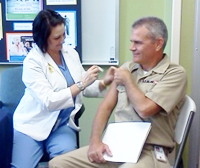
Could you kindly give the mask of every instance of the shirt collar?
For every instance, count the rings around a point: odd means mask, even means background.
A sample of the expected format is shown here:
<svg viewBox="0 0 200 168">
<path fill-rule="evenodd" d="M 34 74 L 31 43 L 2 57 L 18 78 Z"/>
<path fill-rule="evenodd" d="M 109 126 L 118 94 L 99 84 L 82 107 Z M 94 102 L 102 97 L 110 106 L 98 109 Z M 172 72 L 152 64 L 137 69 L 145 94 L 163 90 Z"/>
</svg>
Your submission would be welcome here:
<svg viewBox="0 0 200 168">
<path fill-rule="evenodd" d="M 167 55 L 165 53 L 163 56 L 163 59 L 152 69 L 148 72 L 148 74 L 153 72 L 158 73 L 164 73 L 169 66 L 170 62 L 170 61 Z M 133 72 L 137 70 L 139 74 L 143 75 L 141 74 L 143 74 L 143 70 L 139 64 L 134 64 L 133 62 L 133 65 L 131 69 L 131 72 Z"/>
</svg>

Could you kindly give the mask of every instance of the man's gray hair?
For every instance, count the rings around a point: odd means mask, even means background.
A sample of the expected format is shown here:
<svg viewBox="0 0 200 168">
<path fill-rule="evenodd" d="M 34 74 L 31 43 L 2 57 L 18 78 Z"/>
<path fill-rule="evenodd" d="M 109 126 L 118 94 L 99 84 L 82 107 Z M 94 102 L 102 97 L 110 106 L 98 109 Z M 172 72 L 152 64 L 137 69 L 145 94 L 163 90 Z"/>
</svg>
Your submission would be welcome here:
<svg viewBox="0 0 200 168">
<path fill-rule="evenodd" d="M 152 40 L 156 40 L 156 39 L 161 37 L 162 39 L 163 37 L 164 43 L 162 49 L 164 50 L 165 47 L 167 42 L 168 37 L 168 33 L 167 28 L 164 22 L 160 19 L 156 17 L 145 17 L 141 18 L 135 21 L 132 25 L 132 29 L 138 28 L 139 27 L 144 26 L 148 29 L 150 38 L 152 38 Z"/>
</svg>

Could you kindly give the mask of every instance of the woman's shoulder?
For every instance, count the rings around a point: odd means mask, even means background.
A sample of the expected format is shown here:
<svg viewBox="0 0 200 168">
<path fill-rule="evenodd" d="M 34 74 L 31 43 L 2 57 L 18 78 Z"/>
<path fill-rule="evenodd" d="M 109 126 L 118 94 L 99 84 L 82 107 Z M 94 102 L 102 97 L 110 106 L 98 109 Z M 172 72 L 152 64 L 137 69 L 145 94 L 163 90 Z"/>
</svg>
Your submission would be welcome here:
<svg viewBox="0 0 200 168">
<path fill-rule="evenodd" d="M 36 46 L 34 46 L 29 52 L 25 58 L 24 61 L 23 65 L 24 64 L 41 64 L 44 60 L 44 55 L 46 54 L 42 53 L 42 51 Z"/>
<path fill-rule="evenodd" d="M 74 60 L 79 60 L 79 53 L 71 46 L 64 45 L 62 49 L 62 53 L 65 58 L 68 58 Z"/>
<path fill-rule="evenodd" d="M 62 52 L 67 53 L 74 53 L 78 54 L 76 50 L 71 46 L 64 44 L 63 43 Z"/>
</svg>

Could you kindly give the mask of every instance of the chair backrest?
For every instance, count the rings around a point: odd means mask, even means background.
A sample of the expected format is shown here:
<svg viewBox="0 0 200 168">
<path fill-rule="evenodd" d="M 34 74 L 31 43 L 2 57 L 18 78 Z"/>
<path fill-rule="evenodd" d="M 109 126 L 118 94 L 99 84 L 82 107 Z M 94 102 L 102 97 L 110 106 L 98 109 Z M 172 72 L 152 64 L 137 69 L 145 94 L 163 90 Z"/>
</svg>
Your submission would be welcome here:
<svg viewBox="0 0 200 168">
<path fill-rule="evenodd" d="M 1 72 L 0 83 L 0 99 L 3 104 L 3 106 L 7 107 L 12 113 L 14 112 L 18 104 L 24 93 L 25 87 L 24 83 L 22 81 L 22 67 L 21 65 L 16 67 L 7 68 Z"/>
<path fill-rule="evenodd" d="M 174 139 L 179 146 L 177 152 L 175 162 L 173 167 L 176 168 L 177 168 L 180 162 L 182 154 L 185 144 L 190 128 L 192 123 L 193 117 L 196 111 L 196 106 L 193 100 L 187 95 L 186 94 L 184 104 L 182 106 L 180 110 L 180 114 L 179 114 L 175 129 L 175 132 Z"/>
</svg>

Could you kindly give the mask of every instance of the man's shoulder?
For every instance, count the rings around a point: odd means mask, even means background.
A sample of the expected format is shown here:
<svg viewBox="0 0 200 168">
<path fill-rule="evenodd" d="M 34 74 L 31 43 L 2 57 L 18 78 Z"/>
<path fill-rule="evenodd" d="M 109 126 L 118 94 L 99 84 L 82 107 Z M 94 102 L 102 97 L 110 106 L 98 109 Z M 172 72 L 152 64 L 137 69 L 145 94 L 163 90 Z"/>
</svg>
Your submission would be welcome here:
<svg viewBox="0 0 200 168">
<path fill-rule="evenodd" d="M 181 72 L 186 73 L 186 71 L 184 67 L 178 64 L 172 63 L 170 63 L 168 69 L 168 70 L 172 71 L 175 70 Z"/>
<path fill-rule="evenodd" d="M 138 68 L 139 65 L 135 63 L 132 61 L 127 61 L 123 63 L 120 67 L 121 67 L 128 70 L 134 70 L 132 69 Z"/>
<path fill-rule="evenodd" d="M 170 75 L 170 79 L 175 80 L 175 79 L 178 80 L 183 83 L 187 81 L 187 74 L 185 68 L 180 65 L 174 63 L 170 63 L 168 67 L 164 73 L 166 77 L 167 76 L 169 77 Z"/>
<path fill-rule="evenodd" d="M 176 70 L 180 71 L 185 72 L 184 66 L 183 68 L 180 64 L 179 64 L 171 62 L 167 54 L 164 54 L 164 57 L 160 63 L 163 64 L 161 66 L 163 69 L 163 66 L 166 66 L 167 70 Z"/>
</svg>

